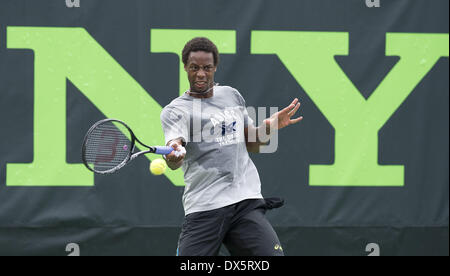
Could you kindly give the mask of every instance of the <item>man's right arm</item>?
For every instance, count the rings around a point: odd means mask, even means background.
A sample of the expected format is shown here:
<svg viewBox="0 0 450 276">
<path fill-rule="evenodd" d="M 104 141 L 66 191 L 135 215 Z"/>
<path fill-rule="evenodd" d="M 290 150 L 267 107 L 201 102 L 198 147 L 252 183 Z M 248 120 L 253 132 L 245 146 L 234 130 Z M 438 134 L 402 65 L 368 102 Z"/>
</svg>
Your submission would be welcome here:
<svg viewBox="0 0 450 276">
<path fill-rule="evenodd" d="M 185 154 L 180 154 L 180 151 L 184 149 L 183 145 L 185 142 L 189 134 L 188 129 L 188 124 L 187 117 L 181 109 L 174 107 L 170 106 L 166 106 L 162 111 L 160 117 L 164 134 L 166 140 L 166 145 L 174 148 L 174 151 L 164 157 L 169 168 L 175 170 L 182 166 Z"/>
</svg>

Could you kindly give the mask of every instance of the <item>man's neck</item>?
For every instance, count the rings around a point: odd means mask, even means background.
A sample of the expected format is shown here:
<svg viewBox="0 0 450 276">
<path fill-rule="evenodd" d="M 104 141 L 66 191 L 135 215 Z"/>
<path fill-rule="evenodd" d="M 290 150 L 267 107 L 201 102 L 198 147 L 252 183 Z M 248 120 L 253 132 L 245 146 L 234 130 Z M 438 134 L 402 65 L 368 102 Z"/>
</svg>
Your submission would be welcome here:
<svg viewBox="0 0 450 276">
<path fill-rule="evenodd" d="M 213 96 L 214 94 L 214 84 L 212 87 L 208 88 L 209 89 L 205 91 L 207 92 L 200 92 L 192 91 L 190 90 L 186 92 L 189 96 L 191 96 L 195 98 L 209 98 Z"/>
</svg>

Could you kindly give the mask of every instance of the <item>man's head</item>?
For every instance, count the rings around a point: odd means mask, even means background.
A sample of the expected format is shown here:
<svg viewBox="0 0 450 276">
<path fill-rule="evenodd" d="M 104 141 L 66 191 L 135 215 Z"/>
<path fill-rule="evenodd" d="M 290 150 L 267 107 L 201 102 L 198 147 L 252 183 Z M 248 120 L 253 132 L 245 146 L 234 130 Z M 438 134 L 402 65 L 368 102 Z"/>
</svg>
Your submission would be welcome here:
<svg viewBox="0 0 450 276">
<path fill-rule="evenodd" d="M 204 92 L 214 86 L 214 76 L 219 60 L 219 54 L 216 46 L 209 39 L 202 37 L 198 37 L 189 41 L 185 46 L 182 52 L 182 60 L 184 64 L 184 68 L 188 75 L 188 79 L 190 83 L 190 91 L 197 92 Z"/>
</svg>

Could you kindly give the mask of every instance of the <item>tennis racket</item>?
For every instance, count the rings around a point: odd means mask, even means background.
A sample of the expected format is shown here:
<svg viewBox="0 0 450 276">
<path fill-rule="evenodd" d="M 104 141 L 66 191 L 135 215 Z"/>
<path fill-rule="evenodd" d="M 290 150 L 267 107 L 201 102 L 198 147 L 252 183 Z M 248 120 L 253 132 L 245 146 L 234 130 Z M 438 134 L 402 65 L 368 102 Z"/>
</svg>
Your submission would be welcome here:
<svg viewBox="0 0 450 276">
<path fill-rule="evenodd" d="M 88 169 L 99 174 L 109 174 L 114 173 L 139 156 L 144 154 L 151 153 L 166 155 L 173 151 L 173 147 L 163 146 L 148 146 L 139 141 L 129 127 L 122 121 L 114 119 L 105 119 L 97 122 L 89 129 L 85 136 L 82 147 L 82 158 L 83 162 Z M 147 149 L 134 153 L 136 147 L 135 142 L 137 142 Z"/>
</svg>

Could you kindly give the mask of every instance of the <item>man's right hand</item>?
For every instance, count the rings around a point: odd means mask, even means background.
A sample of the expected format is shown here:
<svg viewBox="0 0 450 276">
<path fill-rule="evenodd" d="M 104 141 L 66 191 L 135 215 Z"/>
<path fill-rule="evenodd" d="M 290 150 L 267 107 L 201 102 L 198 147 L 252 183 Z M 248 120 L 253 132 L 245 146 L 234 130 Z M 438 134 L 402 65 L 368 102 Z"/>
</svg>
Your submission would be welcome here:
<svg viewBox="0 0 450 276">
<path fill-rule="evenodd" d="M 173 170 L 178 169 L 182 165 L 186 152 L 183 146 L 182 145 L 182 141 L 179 139 L 168 142 L 170 143 L 167 144 L 175 150 L 171 152 L 172 153 L 166 155 L 165 157 L 167 165 Z"/>
</svg>

